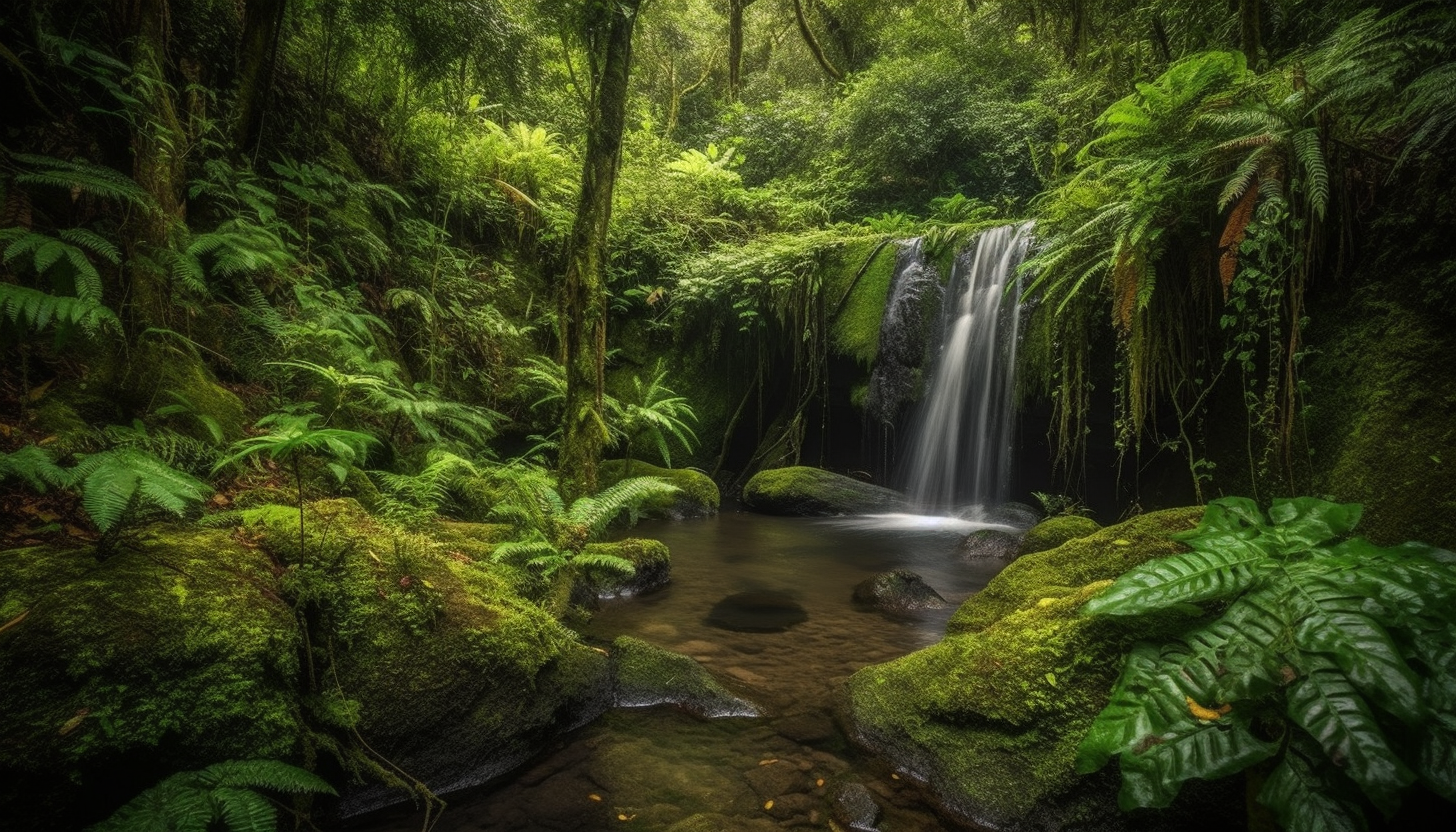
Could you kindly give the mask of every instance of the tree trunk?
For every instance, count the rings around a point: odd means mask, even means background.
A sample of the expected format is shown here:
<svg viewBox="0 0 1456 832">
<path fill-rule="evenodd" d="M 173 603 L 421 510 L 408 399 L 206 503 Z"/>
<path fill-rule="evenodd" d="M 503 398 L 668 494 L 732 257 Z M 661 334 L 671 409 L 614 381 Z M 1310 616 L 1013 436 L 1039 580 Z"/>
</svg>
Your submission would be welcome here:
<svg viewBox="0 0 1456 832">
<path fill-rule="evenodd" d="M 1252 70 L 1258 65 L 1262 46 L 1261 32 L 1262 28 L 1261 15 L 1261 0 L 1240 0 L 1239 4 L 1240 32 L 1240 47 L 1246 57 L 1248 65 Z"/>
<path fill-rule="evenodd" d="M 588 46 L 591 53 L 592 89 L 581 190 L 575 219 L 568 243 L 560 322 L 566 386 L 558 476 L 559 490 L 568 502 L 596 491 L 598 463 L 608 435 L 603 410 L 607 292 L 606 288 L 607 234 L 625 121 L 633 29 L 641 0 L 608 0 L 601 15 L 588 30 Z"/>
<path fill-rule="evenodd" d="M 798 27 L 802 37 L 814 58 L 829 77 L 836 81 L 843 80 L 843 72 L 831 63 L 809 25 L 803 5 L 802 0 L 794 0 L 794 5 Z"/>
<path fill-rule="evenodd" d="M 743 46 L 743 35 L 744 11 L 753 0 L 729 0 L 729 37 L 728 54 L 729 100 L 737 102 L 741 83 L 741 70 Z"/>
<path fill-rule="evenodd" d="M 272 84 L 280 35 L 286 8 L 286 0 L 247 0 L 244 11 L 243 26 L 238 59 L 238 88 L 234 130 L 234 139 L 237 152 L 243 155 L 249 155 L 256 146 L 262 130 L 263 118 Z"/>
<path fill-rule="evenodd" d="M 153 198 L 153 209 L 140 212 L 128 222 L 127 248 L 130 318 L 135 327 L 170 325 L 171 297 L 169 280 L 148 254 L 169 247 L 174 229 L 185 220 L 185 172 L 183 155 L 187 138 L 176 108 L 173 86 L 166 81 L 166 56 L 170 13 L 167 0 L 118 0 L 115 9 L 119 30 L 129 34 L 131 68 L 147 82 L 137 85 L 133 93 L 138 100 L 131 121 L 131 144 L 133 155 L 133 179 Z"/>
</svg>

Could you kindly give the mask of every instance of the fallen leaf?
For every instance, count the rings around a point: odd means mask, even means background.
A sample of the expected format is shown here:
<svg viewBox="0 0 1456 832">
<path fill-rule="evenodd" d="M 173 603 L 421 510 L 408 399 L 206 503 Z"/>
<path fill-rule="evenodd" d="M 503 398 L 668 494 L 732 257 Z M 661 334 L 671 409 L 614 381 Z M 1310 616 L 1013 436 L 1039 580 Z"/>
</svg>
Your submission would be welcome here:
<svg viewBox="0 0 1456 832">
<path fill-rule="evenodd" d="M 59 730 L 59 734 L 63 736 L 68 734 L 76 729 L 84 720 L 89 714 L 89 709 L 85 708 L 80 708 L 73 717 L 65 722 Z"/>
<path fill-rule="evenodd" d="M 764 766 L 772 764 L 778 762 L 777 758 L 762 760 L 759 763 L 760 766 Z"/>
<path fill-rule="evenodd" d="M 825 782 L 824 778 L 818 778 L 816 781 L 816 787 L 823 787 Z"/>
<path fill-rule="evenodd" d="M 594 793 L 588 795 L 589 799 L 593 801 L 600 802 L 603 798 L 599 795 Z"/>
<path fill-rule="evenodd" d="M 773 808 L 774 802 L 773 800 L 768 800 L 764 805 L 764 810 L 770 810 Z"/>
</svg>

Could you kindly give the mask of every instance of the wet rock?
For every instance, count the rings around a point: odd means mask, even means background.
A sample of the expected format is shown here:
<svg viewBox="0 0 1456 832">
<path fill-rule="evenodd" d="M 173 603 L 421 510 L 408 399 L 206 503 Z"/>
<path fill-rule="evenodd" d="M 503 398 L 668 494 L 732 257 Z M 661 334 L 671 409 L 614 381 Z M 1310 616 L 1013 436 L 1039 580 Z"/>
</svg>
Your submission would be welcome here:
<svg viewBox="0 0 1456 832">
<path fill-rule="evenodd" d="M 877 825 L 881 811 L 868 789 L 861 783 L 848 783 L 836 790 L 832 803 L 832 808 L 835 818 L 851 829 L 867 832 L 877 832 Z"/>
<path fill-rule="evenodd" d="M 667 651 L 635 638 L 624 636 L 613 641 L 612 661 L 614 680 L 614 705 L 618 707 L 640 707 L 669 703 L 699 717 L 712 718 L 731 716 L 758 716 L 759 710 L 755 705 L 728 692 L 703 667 L 690 657 Z"/>
<path fill-rule="evenodd" d="M 905 510 L 906 499 L 898 492 L 817 468 L 797 466 L 758 472 L 744 487 L 742 501 L 745 508 L 758 513 L 788 516 L 827 516 L 891 512 Z"/>
<path fill-rule="evenodd" d="M 1010 526 L 1020 529 L 1027 529 L 1035 525 L 1043 519 L 1043 513 L 1030 505 L 1012 501 L 984 510 L 979 518 L 985 522 Z"/>
<path fill-rule="evenodd" d="M 1018 556 L 1023 556 L 1056 548 L 1069 541 L 1085 537 L 1099 531 L 1102 527 L 1095 521 L 1090 518 L 1074 515 L 1059 515 L 1045 520 L 1032 527 L 1022 539 Z"/>
<path fill-rule="evenodd" d="M 592 607 L 595 601 L 646 594 L 662 588 L 670 581 L 671 564 L 668 546 L 656 540 L 631 538 L 615 542 L 587 544 L 583 552 L 587 554 L 616 556 L 631 562 L 635 571 L 629 577 L 597 572 L 581 575 L 572 590 L 572 602 Z"/>
<path fill-rule="evenodd" d="M 688 817 L 670 827 L 666 832 L 760 832 L 776 832 L 779 828 L 775 822 L 767 818 L 748 819 L 740 817 L 732 817 L 715 813 L 700 813 Z"/>
<path fill-rule="evenodd" d="M 759 797 L 766 800 L 793 793 L 808 791 L 812 786 L 812 781 L 792 762 L 785 760 L 778 760 L 765 764 L 761 764 L 743 773 L 744 778 Z"/>
<path fill-rule="evenodd" d="M 857 605 L 885 612 L 898 613 L 918 610 L 947 608 L 951 605 L 917 574 L 906 570 L 893 570 L 878 574 L 859 583 L 854 589 L 853 600 Z"/>
<path fill-rule="evenodd" d="M 752 591 L 731 595 L 718 602 L 709 613 L 706 621 L 711 625 L 738 632 L 777 632 L 785 630 L 808 619 L 807 613 L 801 605 L 784 593 L 771 591 Z"/>
<path fill-rule="evenodd" d="M 959 554 L 966 560 L 996 560 L 1008 562 L 1016 558 L 1021 544 L 1021 537 L 993 529 L 980 529 L 969 534 L 958 547 Z"/>
<path fill-rule="evenodd" d="M 766 810 L 771 816 L 784 820 L 792 820 L 796 819 L 807 824 L 810 815 L 818 810 L 821 804 L 819 800 L 811 795 L 800 793 L 784 794 L 773 799 L 773 805 Z"/>
</svg>

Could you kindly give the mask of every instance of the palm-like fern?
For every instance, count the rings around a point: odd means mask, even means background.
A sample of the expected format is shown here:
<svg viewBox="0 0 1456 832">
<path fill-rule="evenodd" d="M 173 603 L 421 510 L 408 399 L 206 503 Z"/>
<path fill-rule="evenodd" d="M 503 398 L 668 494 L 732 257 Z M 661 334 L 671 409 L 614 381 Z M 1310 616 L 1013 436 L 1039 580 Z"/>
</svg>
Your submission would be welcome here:
<svg viewBox="0 0 1456 832">
<path fill-rule="evenodd" d="M 586 545 L 596 539 L 619 514 L 654 498 L 676 493 L 679 489 L 661 478 L 643 477 L 625 479 L 595 495 L 578 498 L 567 506 L 545 469 L 517 468 L 504 471 L 507 482 L 505 499 L 492 510 L 492 517 L 515 524 L 517 540 L 500 544 L 491 555 L 492 560 L 528 566 L 548 576 L 567 566 L 586 572 L 608 572 L 630 575 L 636 568 L 625 559 L 609 555 L 584 552 Z"/>
<path fill-rule="evenodd" d="M 696 415 L 686 398 L 678 395 L 664 384 L 667 372 L 660 359 L 650 377 L 637 376 L 632 379 L 630 399 L 619 402 L 614 415 L 619 434 L 624 438 L 627 469 L 629 475 L 634 442 L 639 436 L 648 439 L 658 451 L 667 467 L 672 467 L 668 437 L 676 440 L 686 451 L 691 451 L 698 439 L 686 420 L 696 421 Z"/>
<path fill-rule="evenodd" d="M 1363 828 L 1362 804 L 1393 813 L 1407 788 L 1418 781 L 1447 798 L 1456 796 L 1456 625 L 1456 555 L 1415 543 L 1384 549 L 1357 538 L 1337 543 L 1359 520 L 1359 506 L 1333 504 L 1311 498 L 1274 501 L 1267 520 L 1251 500 L 1229 498 L 1211 503 L 1200 527 L 1181 536 L 1193 551 L 1151 562 L 1128 573 L 1085 606 L 1088 614 L 1135 615 L 1207 602 L 1227 603 L 1221 615 L 1190 627 L 1179 639 L 1163 645 L 1140 645 L 1132 652 L 1110 699 L 1079 749 L 1078 769 L 1090 773 L 1118 755 L 1122 762 L 1124 807 L 1168 805 L 1186 779 L 1222 777 L 1276 756 L 1279 760 L 1259 797 L 1290 831 Z"/>
<path fill-rule="evenodd" d="M 130 801 L 104 822 L 91 827 L 91 832 L 206 832 L 222 828 L 230 832 L 272 832 L 276 829 L 277 809 L 273 801 L 257 792 L 263 790 L 291 794 L 335 794 L 334 789 L 325 781 L 308 771 L 274 760 L 249 760 L 217 763 L 202 770 L 174 774 Z"/>
<path fill-rule="evenodd" d="M 56 464 L 51 453 L 45 449 L 35 445 L 29 445 L 9 453 L 0 453 L 0 483 L 9 480 L 18 480 L 26 484 L 33 492 L 44 493 L 51 487 L 65 487 L 70 481 L 69 473 Z"/>
<path fill-rule="evenodd" d="M 449 498 L 450 486 L 461 477 L 466 475 L 479 476 L 479 469 L 469 460 L 441 448 L 433 448 L 426 454 L 424 467 L 416 474 L 401 474 L 384 471 L 371 471 L 370 475 L 376 480 L 387 501 L 383 511 L 385 515 L 400 519 L 411 519 L 414 514 L 433 515 Z"/>
</svg>

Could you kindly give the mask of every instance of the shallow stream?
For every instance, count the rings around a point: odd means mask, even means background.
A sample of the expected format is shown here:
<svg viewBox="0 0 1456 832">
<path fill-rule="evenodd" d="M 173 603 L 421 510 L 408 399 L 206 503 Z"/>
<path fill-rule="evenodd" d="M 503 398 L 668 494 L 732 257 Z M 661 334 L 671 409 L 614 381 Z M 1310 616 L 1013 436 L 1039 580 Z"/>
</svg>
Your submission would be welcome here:
<svg viewBox="0 0 1456 832">
<path fill-rule="evenodd" d="M 937 641 L 954 607 L 985 584 L 995 572 L 994 564 L 963 561 L 955 549 L 968 530 L 962 523 L 947 527 L 908 521 L 820 520 L 726 513 L 707 520 L 643 523 L 632 534 L 664 540 L 673 556 L 672 582 L 661 592 L 607 603 L 581 631 L 588 642 L 604 644 L 628 634 L 698 659 L 728 688 L 759 705 L 765 717 L 701 721 L 668 707 L 617 710 L 558 741 L 533 762 L 499 784 L 446 796 L 449 806 L 435 830 L 664 830 L 694 814 L 720 815 L 692 829 L 770 830 L 793 826 L 828 828 L 831 798 L 846 784 L 863 783 L 884 812 L 879 825 L 886 832 L 960 828 L 938 817 L 925 793 L 848 743 L 833 715 L 846 678 L 863 666 L 890 660 Z M 857 609 L 851 599 L 855 585 L 878 572 L 902 568 L 917 572 L 952 605 L 899 618 Z M 802 607 L 808 618 L 780 632 L 737 632 L 709 623 L 709 612 L 723 598 L 743 592 L 782 592 Z M 376 815 L 350 828 L 371 832 L 419 829 L 421 817 L 396 811 Z"/>
</svg>

